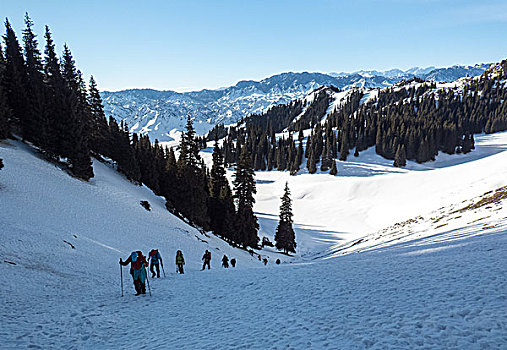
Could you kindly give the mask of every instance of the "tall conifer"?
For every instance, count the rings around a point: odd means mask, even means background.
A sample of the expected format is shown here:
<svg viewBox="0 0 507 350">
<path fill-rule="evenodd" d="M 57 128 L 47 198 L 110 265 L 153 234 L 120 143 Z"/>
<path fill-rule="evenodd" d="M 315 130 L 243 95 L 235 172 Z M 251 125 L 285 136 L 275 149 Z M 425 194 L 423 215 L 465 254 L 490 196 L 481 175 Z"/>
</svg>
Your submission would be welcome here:
<svg viewBox="0 0 507 350">
<path fill-rule="evenodd" d="M 12 112 L 13 123 L 24 138 L 27 131 L 26 127 L 30 122 L 26 119 L 30 117 L 27 90 L 27 80 L 25 64 L 21 49 L 15 33 L 7 18 L 5 23 L 6 33 L 4 37 L 6 47 L 5 48 L 5 73 L 3 81 L 9 105 Z"/>
<path fill-rule="evenodd" d="M 177 206 L 183 215 L 187 217 L 191 222 L 206 229 L 209 227 L 209 221 L 207 204 L 209 195 L 208 183 L 206 169 L 203 164 L 199 155 L 199 149 L 190 114 L 187 118 L 186 130 L 182 134 L 180 142 L 180 155 L 178 161 L 178 182 L 181 187 L 177 197 Z"/>
<path fill-rule="evenodd" d="M 7 97 L 5 93 L 4 83 L 5 65 L 5 61 L 1 45 L 0 46 L 0 140 L 7 138 L 10 134 L 10 125 L 11 111 L 9 106 L 7 102 Z"/>
<path fill-rule="evenodd" d="M 41 55 L 35 35 L 32 29 L 33 24 L 27 12 L 25 18 L 25 28 L 23 32 L 23 36 L 25 59 L 25 66 L 27 81 L 27 112 L 29 113 L 24 119 L 24 123 L 22 123 L 23 134 L 25 138 L 33 142 L 44 149 L 49 145 L 48 137 L 49 117 L 47 96 L 44 79 Z"/>
<path fill-rule="evenodd" d="M 235 192 L 234 197 L 237 203 L 237 214 L 238 218 L 237 222 L 238 242 L 244 246 L 257 247 L 259 239 L 257 232 L 259 226 L 256 217 L 253 212 L 253 206 L 255 202 L 254 195 L 256 192 L 256 187 L 254 177 L 254 172 L 252 168 L 252 161 L 250 155 L 247 151 L 246 147 L 244 147 L 241 152 L 240 158 L 236 168 L 235 178 L 233 182 Z"/>
<path fill-rule="evenodd" d="M 275 236 L 276 248 L 282 250 L 287 254 L 289 252 L 294 252 L 297 245 L 295 239 L 295 234 L 292 226 L 293 220 L 292 205 L 292 201 L 290 197 L 290 191 L 288 186 L 288 182 L 286 182 L 284 190 L 284 194 L 281 198 L 280 215 L 279 223 L 276 230 Z"/>
</svg>

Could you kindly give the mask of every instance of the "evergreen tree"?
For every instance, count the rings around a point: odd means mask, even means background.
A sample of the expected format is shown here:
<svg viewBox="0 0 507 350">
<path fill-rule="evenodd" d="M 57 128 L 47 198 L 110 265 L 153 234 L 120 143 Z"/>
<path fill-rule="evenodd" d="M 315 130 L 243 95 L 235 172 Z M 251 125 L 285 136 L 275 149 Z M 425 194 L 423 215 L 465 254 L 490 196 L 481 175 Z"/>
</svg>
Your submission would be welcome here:
<svg viewBox="0 0 507 350">
<path fill-rule="evenodd" d="M 329 173 L 329 174 L 334 176 L 337 175 L 338 172 L 336 162 L 333 158 L 331 169 Z"/>
<path fill-rule="evenodd" d="M 174 151 L 172 147 L 168 151 L 166 148 L 165 164 L 164 171 L 163 171 L 159 180 L 161 194 L 166 198 L 166 207 L 172 211 L 175 207 L 174 198 L 176 198 L 175 194 L 178 188 L 179 188 L 177 174 L 177 163 Z"/>
<path fill-rule="evenodd" d="M 206 229 L 208 228 L 209 224 L 208 210 L 207 206 L 209 194 L 209 186 L 205 167 L 201 161 L 199 154 L 199 147 L 195 135 L 191 118 L 188 115 L 187 119 L 186 130 L 182 134 L 180 142 L 180 155 L 178 161 L 178 182 L 181 189 L 177 192 L 175 204 L 178 210 L 193 223 Z"/>
<path fill-rule="evenodd" d="M 210 219 L 210 227 L 214 233 L 229 239 L 233 239 L 232 235 L 234 228 L 234 207 L 232 194 L 226 175 L 224 164 L 224 158 L 217 139 L 215 139 L 213 154 L 213 164 L 210 173 L 210 196 L 208 206 L 208 215 Z"/>
<path fill-rule="evenodd" d="M 5 60 L 3 54 L 3 50 L 0 44 L 0 140 L 7 138 L 10 134 L 10 125 L 11 111 L 8 105 L 4 87 Z"/>
<path fill-rule="evenodd" d="M 283 249 L 284 253 L 295 252 L 296 244 L 295 238 L 295 234 L 292 225 L 293 221 L 292 219 L 293 215 L 292 210 L 292 201 L 290 197 L 290 191 L 287 182 L 284 189 L 284 194 L 281 198 L 282 202 L 280 208 L 280 218 L 279 223 L 276 230 L 275 236 L 276 248 L 280 250 Z"/>
<path fill-rule="evenodd" d="M 254 172 L 252 168 L 252 163 L 250 155 L 247 151 L 246 147 L 244 147 L 241 152 L 240 158 L 236 168 L 235 178 L 233 183 L 235 192 L 234 197 L 237 203 L 237 233 L 238 235 L 237 242 L 244 246 L 257 247 L 259 239 L 257 232 L 259 226 L 256 217 L 253 212 L 253 206 L 255 201 L 254 196 L 256 192 L 256 187 L 254 177 Z"/>
<path fill-rule="evenodd" d="M 218 198 L 223 187 L 227 185 L 226 171 L 224 165 L 224 158 L 221 150 L 218 144 L 218 140 L 216 138 L 215 141 L 212 157 L 213 162 L 210 174 L 210 195 L 214 198 Z"/>
<path fill-rule="evenodd" d="M 225 237 L 233 242 L 237 243 L 239 242 L 237 228 L 238 222 L 235 209 L 233 195 L 228 182 L 226 186 L 222 187 L 219 199 L 222 205 L 223 215 L 223 220 L 222 227 L 223 233 Z"/>
<path fill-rule="evenodd" d="M 314 174 L 317 171 L 316 164 L 314 157 L 314 152 L 310 152 L 310 155 L 307 161 L 307 165 L 308 171 L 310 174 Z"/>
<path fill-rule="evenodd" d="M 7 18 L 5 23 L 6 33 L 4 37 L 6 47 L 5 50 L 5 72 L 3 81 L 8 103 L 12 113 L 13 125 L 21 134 L 24 138 L 26 132 L 25 128 L 30 123 L 25 119 L 30 116 L 29 109 L 27 91 L 27 80 L 25 64 L 21 49 L 15 33 Z"/>
<path fill-rule="evenodd" d="M 404 167 L 406 164 L 406 158 L 405 147 L 402 143 L 401 145 L 399 145 L 395 155 L 394 164 L 395 167 Z"/>
<path fill-rule="evenodd" d="M 187 123 L 185 127 L 185 131 L 182 133 L 180 143 L 180 152 L 179 161 L 184 163 L 189 166 L 194 167 L 198 167 L 200 162 L 199 147 L 197 142 L 192 120 L 189 114 L 187 117 Z"/>
<path fill-rule="evenodd" d="M 44 83 L 44 79 L 41 55 L 35 35 L 32 29 L 33 24 L 27 12 L 25 18 L 25 23 L 26 27 L 23 32 L 23 36 L 25 57 L 25 67 L 27 83 L 27 115 L 23 118 L 21 126 L 23 131 L 24 138 L 33 142 L 44 149 L 48 146 L 49 118 L 46 88 Z"/>
<path fill-rule="evenodd" d="M 65 132 L 64 127 L 66 115 L 64 109 L 64 82 L 61 74 L 59 60 L 56 54 L 55 47 L 49 27 L 45 26 L 45 33 L 46 44 L 44 52 L 44 60 L 43 64 L 44 72 L 44 81 L 47 89 L 46 100 L 48 107 L 48 112 L 51 117 L 48 122 L 48 135 L 46 151 L 49 156 L 54 156 L 59 155 L 62 148 L 62 140 L 60 136 Z"/>
<path fill-rule="evenodd" d="M 98 88 L 93 76 L 91 76 L 88 88 L 88 103 L 90 107 L 90 111 L 91 115 L 90 120 L 90 148 L 95 152 L 106 156 L 110 156 L 110 144 L 107 121 L 104 113 L 102 101 Z"/>
<path fill-rule="evenodd" d="M 340 156 L 339 160 L 344 161 L 346 161 L 349 152 L 348 135 L 347 137 L 348 132 L 346 131 L 345 130 L 342 134 L 341 145 Z"/>
<path fill-rule="evenodd" d="M 79 85 L 78 79 L 78 75 L 74 60 L 69 48 L 65 45 L 63 57 L 62 70 L 63 85 L 57 85 L 56 89 L 56 93 L 61 105 L 62 118 L 60 120 L 59 130 L 61 130 L 59 137 L 61 141 L 59 150 L 57 150 L 60 155 L 68 158 L 75 176 L 87 180 L 94 176 L 88 143 L 87 127 L 87 116 L 85 106 L 81 104 L 86 102 L 86 98 L 80 96 L 82 92 Z"/>
<path fill-rule="evenodd" d="M 127 179 L 135 183 L 140 183 L 141 175 L 138 161 L 135 155 L 134 149 L 130 142 L 128 128 L 122 123 L 120 127 L 114 118 L 110 115 L 109 122 L 109 129 L 111 145 L 111 153 L 110 157 L 117 163 L 118 171 L 126 175 Z"/>
</svg>

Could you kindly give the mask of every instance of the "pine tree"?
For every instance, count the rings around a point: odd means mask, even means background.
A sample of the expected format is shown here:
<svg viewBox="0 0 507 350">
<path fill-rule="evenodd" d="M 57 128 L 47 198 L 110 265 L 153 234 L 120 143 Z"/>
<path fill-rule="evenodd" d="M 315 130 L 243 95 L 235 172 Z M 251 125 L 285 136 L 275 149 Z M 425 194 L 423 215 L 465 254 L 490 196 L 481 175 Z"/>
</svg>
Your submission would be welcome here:
<svg viewBox="0 0 507 350">
<path fill-rule="evenodd" d="M 175 205 L 174 201 L 176 192 L 179 187 L 178 183 L 177 172 L 177 163 L 174 151 L 172 147 L 168 151 L 166 148 L 165 163 L 164 169 L 159 180 L 161 194 L 165 197 L 166 201 L 166 207 L 171 210 L 171 211 L 175 209 Z"/>
<path fill-rule="evenodd" d="M 184 131 L 181 136 L 180 145 L 180 152 L 179 161 L 184 163 L 189 166 L 194 167 L 198 167 L 200 162 L 199 147 L 196 138 L 192 120 L 189 114 L 187 117 L 187 123 Z"/>
<path fill-rule="evenodd" d="M 10 125 L 11 111 L 8 105 L 7 101 L 7 97 L 5 93 L 4 84 L 5 62 L 1 45 L 0 46 L 0 140 L 7 138 L 10 134 Z"/>
<path fill-rule="evenodd" d="M 246 147 L 244 147 L 241 152 L 240 158 L 236 168 L 235 178 L 233 183 L 235 192 L 234 197 L 237 203 L 237 231 L 238 237 L 237 242 L 244 246 L 257 247 L 259 239 L 257 232 L 259 226 L 256 217 L 253 212 L 253 206 L 255 202 L 254 195 L 256 192 L 256 187 L 254 177 L 254 172 L 252 168 L 252 163 L 250 155 L 247 151 Z"/>
<path fill-rule="evenodd" d="M 329 173 L 329 174 L 334 176 L 337 175 L 338 172 L 336 162 L 333 158 L 331 169 Z"/>
<path fill-rule="evenodd" d="M 5 23 L 6 31 L 4 38 L 6 46 L 5 51 L 5 73 L 3 81 L 8 103 L 12 113 L 13 125 L 21 134 L 24 137 L 26 131 L 25 129 L 30 122 L 25 119 L 30 116 L 29 109 L 27 91 L 27 80 L 25 64 L 21 49 L 15 33 L 7 19 Z"/>
<path fill-rule="evenodd" d="M 106 156 L 110 156 L 110 144 L 107 121 L 104 113 L 102 101 L 98 88 L 93 76 L 91 76 L 88 88 L 88 101 L 90 108 L 91 115 L 90 124 L 90 148 L 95 152 Z"/>
<path fill-rule="evenodd" d="M 287 181 L 284 190 L 284 194 L 281 198 L 282 202 L 280 208 L 280 218 L 279 223 L 276 230 L 275 236 L 276 248 L 280 250 L 283 249 L 284 253 L 295 252 L 296 245 L 295 238 L 295 234 L 292 225 L 293 221 L 292 219 L 293 215 L 292 210 L 292 201 L 290 197 L 290 192 Z"/>
<path fill-rule="evenodd" d="M 235 209 L 233 195 L 228 182 L 226 186 L 222 187 L 219 199 L 222 205 L 223 215 L 222 229 L 225 237 L 230 240 L 237 243 L 239 241 L 237 231 L 238 222 Z"/>
<path fill-rule="evenodd" d="M 215 139 L 213 154 L 213 164 L 210 173 L 210 196 L 208 206 L 208 215 L 210 219 L 210 227 L 214 233 L 229 239 L 233 239 L 232 234 L 234 227 L 234 207 L 232 195 L 228 181 L 226 177 L 226 173 L 224 165 L 224 158 L 217 139 Z"/>
<path fill-rule="evenodd" d="M 402 167 L 406 166 L 406 158 L 405 147 L 402 143 L 401 145 L 399 145 L 395 155 L 394 164 L 395 167 Z"/>
<path fill-rule="evenodd" d="M 349 153 L 349 149 L 348 138 L 347 136 L 348 132 L 346 131 L 345 130 L 342 134 L 341 145 L 340 156 L 339 160 L 344 161 L 346 161 L 347 157 Z"/>
<path fill-rule="evenodd" d="M 86 102 L 86 98 L 80 96 L 82 92 L 79 85 L 78 79 L 78 75 L 74 60 L 69 48 L 65 45 L 64 50 L 62 68 L 63 86 L 57 86 L 56 93 L 62 103 L 61 106 L 63 114 L 60 123 L 59 128 L 62 132 L 59 136 L 61 140 L 61 147 L 58 151 L 61 156 L 68 157 L 75 176 L 87 180 L 94 176 L 88 143 L 87 127 L 87 116 L 85 106 L 81 104 Z"/>
<path fill-rule="evenodd" d="M 307 164 L 308 171 L 310 174 L 314 174 L 317 171 L 316 164 L 314 157 L 314 152 L 310 152 L 309 159 L 308 157 Z"/>
<path fill-rule="evenodd" d="M 213 162 L 210 174 L 210 195 L 214 198 L 218 198 L 222 189 L 222 188 L 226 186 L 228 182 L 226 177 L 226 173 L 224 165 L 224 158 L 221 150 L 218 144 L 218 140 L 216 138 L 215 141 L 212 157 Z"/>
<path fill-rule="evenodd" d="M 43 64 L 44 72 L 44 80 L 47 90 L 46 99 L 48 107 L 48 112 L 51 116 L 48 122 L 47 143 L 46 151 L 49 156 L 55 157 L 60 154 L 62 147 L 62 140 L 61 135 L 66 132 L 64 126 L 66 117 L 64 109 L 64 82 L 61 73 L 59 60 L 55 51 L 55 47 L 49 27 L 45 26 L 45 33 L 46 44 L 44 52 L 44 60 Z"/>
<path fill-rule="evenodd" d="M 207 206 L 209 195 L 209 186 L 205 169 L 199 155 L 199 147 L 195 135 L 191 118 L 188 115 L 187 119 L 186 130 L 182 134 L 180 142 L 180 155 L 178 161 L 178 182 L 180 189 L 176 194 L 175 205 L 178 210 L 193 223 L 206 229 L 208 228 L 209 224 L 208 210 Z"/>
<path fill-rule="evenodd" d="M 128 128 L 122 123 L 120 127 L 114 118 L 110 115 L 109 122 L 109 130 L 111 145 L 111 153 L 110 157 L 117 163 L 118 171 L 126 175 L 127 179 L 135 183 L 140 183 L 141 175 L 138 161 L 135 155 L 134 147 L 131 144 L 129 136 Z M 133 138 L 138 136 L 134 135 Z"/>
<path fill-rule="evenodd" d="M 22 123 L 23 137 L 44 149 L 48 146 L 49 118 L 46 88 L 44 84 L 44 79 L 41 55 L 35 35 L 32 29 L 33 24 L 27 12 L 25 18 L 25 23 L 26 27 L 23 32 L 23 36 L 25 57 L 25 67 L 27 83 L 27 110 L 28 114 L 23 118 Z"/>
</svg>

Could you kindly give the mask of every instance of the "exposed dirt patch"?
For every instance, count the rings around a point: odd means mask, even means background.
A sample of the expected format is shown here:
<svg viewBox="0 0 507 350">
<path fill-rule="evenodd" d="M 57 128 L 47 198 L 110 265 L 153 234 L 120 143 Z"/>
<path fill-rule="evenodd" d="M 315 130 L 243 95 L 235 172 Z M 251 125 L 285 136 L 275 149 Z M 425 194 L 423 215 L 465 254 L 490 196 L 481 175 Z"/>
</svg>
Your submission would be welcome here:
<svg viewBox="0 0 507 350">
<path fill-rule="evenodd" d="M 507 199 L 507 185 L 496 190 L 494 193 L 491 191 L 483 195 L 481 199 L 477 202 L 471 204 L 452 213 L 451 214 L 477 209 L 491 204 L 496 204 L 503 200 L 503 199 Z"/>
</svg>

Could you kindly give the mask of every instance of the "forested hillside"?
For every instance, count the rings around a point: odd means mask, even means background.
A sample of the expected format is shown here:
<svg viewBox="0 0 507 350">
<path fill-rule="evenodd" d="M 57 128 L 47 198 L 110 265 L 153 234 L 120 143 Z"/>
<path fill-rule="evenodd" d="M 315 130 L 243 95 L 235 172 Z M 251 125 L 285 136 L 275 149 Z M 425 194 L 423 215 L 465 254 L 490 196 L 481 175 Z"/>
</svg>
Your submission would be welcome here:
<svg viewBox="0 0 507 350">
<path fill-rule="evenodd" d="M 46 26 L 44 38 L 46 42 L 42 56 L 30 17 L 26 14 L 22 48 L 8 20 L 6 20 L 5 51 L 0 46 L 0 140 L 10 137 L 20 138 L 39 152 L 40 156 L 83 181 L 89 181 L 93 176 L 92 158 L 111 163 L 132 182 L 139 185 L 144 184 L 156 194 L 165 198 L 167 209 L 199 228 L 212 231 L 236 246 L 258 247 L 257 220 L 251 209 L 254 201 L 252 194 L 240 190 L 245 187 L 256 192 L 253 174 L 248 172 L 251 168 L 251 159 L 246 153 L 243 159 L 243 168 L 239 167 L 233 190 L 226 177 L 222 158 L 217 153 L 211 172 L 207 169 L 199 154 L 204 140 L 195 134 L 192 119 L 188 115 L 186 129 L 181 138 L 178 158 L 173 150 L 161 146 L 158 141 L 152 142 L 147 135 L 130 134 L 128 126 L 122 122 L 118 123 L 113 117 L 106 119 L 101 98 L 93 75 L 87 87 L 81 72 L 77 68 L 70 49 L 65 44 L 61 58 L 57 54 L 50 29 Z M 0 170 L 4 164 L 0 158 Z M 238 210 L 234 204 L 234 199 L 238 204 Z"/>
<path fill-rule="evenodd" d="M 288 170 L 295 175 L 304 166 L 311 173 L 316 172 L 319 164 L 321 170 L 336 174 L 336 159 L 346 161 L 351 152 L 356 156 L 362 151 L 374 146 L 377 154 L 394 161 L 395 166 L 403 167 L 408 159 L 422 163 L 433 160 L 440 151 L 448 154 L 467 153 L 474 149 L 474 133 L 492 133 L 507 130 L 507 95 L 506 82 L 507 60 L 488 68 L 482 76 L 474 78 L 464 78 L 450 84 L 439 84 L 415 78 L 384 89 L 351 89 L 343 92 L 333 87 L 316 89 L 312 94 L 312 98 L 294 101 L 289 104 L 274 107 L 261 115 L 253 115 L 230 127 L 218 126 L 210 132 L 209 137 L 224 137 L 223 149 L 228 165 L 237 162 L 239 150 L 245 147 L 253 156 L 255 170 Z"/>
</svg>

